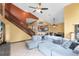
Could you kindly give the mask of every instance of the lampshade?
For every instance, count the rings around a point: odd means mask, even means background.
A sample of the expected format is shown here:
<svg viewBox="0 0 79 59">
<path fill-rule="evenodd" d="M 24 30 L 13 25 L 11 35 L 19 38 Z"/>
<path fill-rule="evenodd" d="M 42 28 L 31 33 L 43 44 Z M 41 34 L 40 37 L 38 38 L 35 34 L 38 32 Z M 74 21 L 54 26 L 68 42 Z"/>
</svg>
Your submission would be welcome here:
<svg viewBox="0 0 79 59">
<path fill-rule="evenodd" d="M 51 25 L 54 27 L 52 28 L 56 28 L 57 25 L 55 24 Z"/>
</svg>

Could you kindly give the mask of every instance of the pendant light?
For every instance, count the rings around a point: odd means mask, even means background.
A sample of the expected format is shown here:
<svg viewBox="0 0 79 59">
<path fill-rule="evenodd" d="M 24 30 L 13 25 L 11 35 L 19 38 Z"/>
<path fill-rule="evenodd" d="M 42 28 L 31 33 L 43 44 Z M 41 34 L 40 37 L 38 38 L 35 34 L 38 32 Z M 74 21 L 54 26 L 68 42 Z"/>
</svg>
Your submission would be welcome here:
<svg viewBox="0 0 79 59">
<path fill-rule="evenodd" d="M 57 26 L 55 22 L 55 16 L 53 19 L 53 24 L 52 25 L 54 29 L 56 26 Z"/>
</svg>

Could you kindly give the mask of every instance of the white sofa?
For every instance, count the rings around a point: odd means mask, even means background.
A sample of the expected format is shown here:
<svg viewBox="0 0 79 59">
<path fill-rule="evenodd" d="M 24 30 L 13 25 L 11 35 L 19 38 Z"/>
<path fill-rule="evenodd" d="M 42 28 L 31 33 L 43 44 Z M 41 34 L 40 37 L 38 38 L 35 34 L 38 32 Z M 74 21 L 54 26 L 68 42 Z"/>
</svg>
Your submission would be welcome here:
<svg viewBox="0 0 79 59">
<path fill-rule="evenodd" d="M 74 54 L 72 50 L 68 48 L 68 49 L 65 48 L 60 45 L 55 44 L 50 42 L 43 42 L 39 44 L 39 48 L 38 48 L 40 52 L 41 52 L 45 55 L 48 56 L 75 56 L 76 55 L 75 52 Z"/>
<path fill-rule="evenodd" d="M 49 35 L 44 36 L 44 37 L 40 35 L 36 35 L 32 37 L 32 40 L 29 43 L 27 43 L 29 49 L 38 48 L 39 51 L 48 56 L 74 56 L 78 54 L 73 53 L 73 50 L 69 49 L 70 44 L 71 45 L 71 41 L 63 40 L 63 38 L 60 37 L 56 37 L 56 36 L 49 36 Z M 60 43 L 62 43 L 60 44 Z M 43 38 L 42 37 L 43 37 Z M 55 41 L 55 42 L 54 42 Z"/>
</svg>

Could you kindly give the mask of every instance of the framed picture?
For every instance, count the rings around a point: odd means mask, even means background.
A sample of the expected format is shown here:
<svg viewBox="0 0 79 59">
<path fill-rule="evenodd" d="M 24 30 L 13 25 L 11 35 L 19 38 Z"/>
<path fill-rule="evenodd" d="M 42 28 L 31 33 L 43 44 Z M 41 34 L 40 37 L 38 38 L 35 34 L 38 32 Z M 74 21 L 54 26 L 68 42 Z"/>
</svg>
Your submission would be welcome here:
<svg viewBox="0 0 79 59">
<path fill-rule="evenodd" d="M 44 26 L 38 26 L 38 31 L 40 32 L 44 32 L 48 31 L 48 26 L 46 25 L 42 25 Z"/>
</svg>

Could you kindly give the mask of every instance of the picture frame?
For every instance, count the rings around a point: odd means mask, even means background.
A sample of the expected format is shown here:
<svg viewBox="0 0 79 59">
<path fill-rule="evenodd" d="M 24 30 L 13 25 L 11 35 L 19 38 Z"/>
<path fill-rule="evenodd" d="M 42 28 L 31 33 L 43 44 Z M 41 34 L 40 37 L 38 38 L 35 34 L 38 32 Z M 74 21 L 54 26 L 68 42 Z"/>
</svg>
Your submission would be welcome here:
<svg viewBox="0 0 79 59">
<path fill-rule="evenodd" d="M 38 31 L 41 32 L 45 32 L 49 30 L 47 25 L 42 25 L 44 26 L 38 26 Z"/>
</svg>

